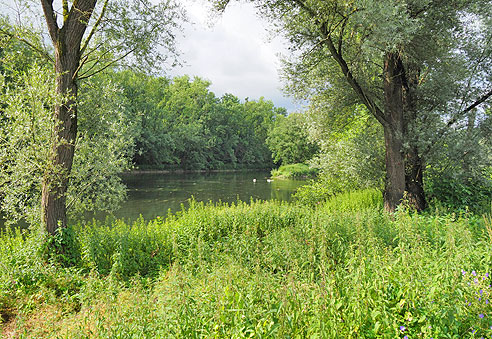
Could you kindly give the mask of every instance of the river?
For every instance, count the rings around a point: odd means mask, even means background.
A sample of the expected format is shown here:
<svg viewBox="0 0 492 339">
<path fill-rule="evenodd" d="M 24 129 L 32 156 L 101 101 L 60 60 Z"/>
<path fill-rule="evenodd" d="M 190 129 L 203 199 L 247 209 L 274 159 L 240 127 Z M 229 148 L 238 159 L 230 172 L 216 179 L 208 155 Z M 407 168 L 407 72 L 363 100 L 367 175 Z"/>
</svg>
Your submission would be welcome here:
<svg viewBox="0 0 492 339">
<path fill-rule="evenodd" d="M 196 201 L 233 202 L 240 200 L 248 202 L 252 199 L 289 201 L 298 187 L 306 183 L 306 181 L 298 180 L 287 180 L 281 179 L 272 181 L 268 180 L 270 173 L 263 171 L 240 171 L 235 172 L 187 173 L 133 173 L 123 175 L 123 179 L 128 188 L 128 198 L 117 211 L 113 212 L 115 217 L 127 220 L 136 220 L 141 214 L 146 220 L 161 216 L 165 216 L 170 209 L 172 213 L 180 210 L 182 204 L 186 207 L 189 199 L 193 196 Z M 86 214 L 84 218 L 89 219 L 95 218 L 101 220 L 108 214 L 102 213 L 95 214 Z"/>
</svg>

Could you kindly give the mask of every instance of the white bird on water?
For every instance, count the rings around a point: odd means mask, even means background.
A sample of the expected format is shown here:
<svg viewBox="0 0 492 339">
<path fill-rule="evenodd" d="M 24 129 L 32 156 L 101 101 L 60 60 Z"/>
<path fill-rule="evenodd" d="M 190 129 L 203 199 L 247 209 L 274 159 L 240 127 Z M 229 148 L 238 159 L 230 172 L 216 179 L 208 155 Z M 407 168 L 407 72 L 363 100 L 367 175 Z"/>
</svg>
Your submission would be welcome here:
<svg viewBox="0 0 492 339">
<path fill-rule="evenodd" d="M 256 183 L 257 179 L 255 178 L 254 177 L 253 182 Z"/>
<path fill-rule="evenodd" d="M 271 179 L 267 179 L 267 182 L 273 182 L 273 180 Z"/>
</svg>

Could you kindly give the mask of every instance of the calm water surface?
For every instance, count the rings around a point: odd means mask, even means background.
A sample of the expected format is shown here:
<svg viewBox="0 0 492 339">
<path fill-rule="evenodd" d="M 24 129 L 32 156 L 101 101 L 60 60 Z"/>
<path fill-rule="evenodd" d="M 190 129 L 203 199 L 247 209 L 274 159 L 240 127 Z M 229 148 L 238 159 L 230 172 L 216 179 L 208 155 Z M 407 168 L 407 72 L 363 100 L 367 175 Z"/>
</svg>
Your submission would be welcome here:
<svg viewBox="0 0 492 339">
<path fill-rule="evenodd" d="M 124 174 L 123 179 L 128 188 L 128 200 L 124 202 L 121 208 L 113 213 L 115 217 L 133 220 L 137 219 L 141 214 L 146 220 L 161 216 L 165 216 L 170 208 L 171 212 L 180 211 L 182 203 L 186 208 L 189 199 L 193 196 L 198 201 L 226 202 L 247 201 L 259 199 L 266 200 L 274 199 L 278 200 L 289 201 L 298 187 L 306 183 L 306 181 L 296 180 L 275 180 L 267 182 L 270 172 L 245 171 L 243 172 L 196 173 L 140 173 Z M 88 218 L 104 219 L 107 215 L 102 212 L 84 216 Z"/>
</svg>

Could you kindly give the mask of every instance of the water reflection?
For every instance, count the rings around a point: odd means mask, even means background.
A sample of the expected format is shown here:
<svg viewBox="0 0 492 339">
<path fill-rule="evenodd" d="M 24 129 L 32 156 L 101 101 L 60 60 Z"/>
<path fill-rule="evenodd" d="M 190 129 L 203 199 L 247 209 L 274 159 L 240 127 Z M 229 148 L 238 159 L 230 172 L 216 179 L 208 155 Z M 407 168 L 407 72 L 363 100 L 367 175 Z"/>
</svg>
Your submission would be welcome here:
<svg viewBox="0 0 492 339">
<path fill-rule="evenodd" d="M 123 179 L 128 188 L 128 199 L 122 204 L 121 208 L 112 214 L 116 217 L 131 221 L 136 220 L 141 214 L 146 220 L 165 215 L 170 211 L 175 212 L 188 205 L 188 201 L 192 196 L 198 201 L 226 202 L 231 203 L 239 200 L 248 202 L 252 199 L 289 201 L 292 195 L 299 186 L 305 184 L 305 181 L 283 180 L 267 181 L 270 172 L 244 171 L 239 172 L 189 173 L 178 174 L 174 173 L 144 173 L 124 174 Z M 87 220 L 95 219 L 104 220 L 109 214 L 100 212 L 84 214 L 83 218 Z M 0 217 L 0 229 L 4 226 Z M 25 223 L 17 225 L 26 228 Z"/>
<path fill-rule="evenodd" d="M 177 174 L 147 173 L 125 174 L 124 180 L 128 188 L 128 199 L 119 210 L 115 211 L 114 215 L 118 218 L 134 220 L 141 214 L 145 219 L 149 219 L 166 215 L 168 211 L 175 212 L 181 209 L 181 205 L 187 206 L 188 200 L 193 196 L 197 201 L 228 202 L 234 202 L 238 200 L 247 201 L 259 199 L 264 200 L 272 199 L 285 201 L 289 201 L 293 192 L 301 185 L 305 184 L 305 181 L 282 180 L 274 180 L 268 183 L 269 172 L 246 171 L 240 172 L 190 173 Z M 104 219 L 107 214 L 101 213 L 84 216 L 88 218 Z"/>
</svg>

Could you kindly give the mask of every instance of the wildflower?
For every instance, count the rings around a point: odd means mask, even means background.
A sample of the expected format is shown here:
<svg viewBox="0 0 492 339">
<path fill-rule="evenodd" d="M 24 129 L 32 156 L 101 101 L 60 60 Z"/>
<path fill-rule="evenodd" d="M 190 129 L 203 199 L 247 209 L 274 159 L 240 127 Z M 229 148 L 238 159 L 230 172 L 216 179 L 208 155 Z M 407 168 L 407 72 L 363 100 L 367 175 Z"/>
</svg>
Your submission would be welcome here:
<svg viewBox="0 0 492 339">
<path fill-rule="evenodd" d="M 466 275 L 466 271 L 465 271 L 462 269 L 461 271 L 463 276 Z"/>
<path fill-rule="evenodd" d="M 404 339 L 408 339 L 408 336 L 406 335 L 402 338 Z"/>
<path fill-rule="evenodd" d="M 483 319 L 484 318 L 484 314 L 482 313 L 480 313 L 479 316 L 479 318 Z"/>
<path fill-rule="evenodd" d="M 487 279 L 489 277 L 489 273 L 486 273 L 485 276 Z"/>
<path fill-rule="evenodd" d="M 481 288 L 479 292 L 480 294 L 481 296 L 483 294 L 483 290 Z"/>
<path fill-rule="evenodd" d="M 399 327 L 402 332 L 405 331 L 406 327 L 405 329 L 405 326 L 401 326 Z"/>
<path fill-rule="evenodd" d="M 471 273 L 473 276 L 476 276 L 476 273 L 474 269 Z"/>
<path fill-rule="evenodd" d="M 489 304 L 489 300 L 487 299 L 486 298 L 485 304 Z"/>
</svg>

